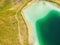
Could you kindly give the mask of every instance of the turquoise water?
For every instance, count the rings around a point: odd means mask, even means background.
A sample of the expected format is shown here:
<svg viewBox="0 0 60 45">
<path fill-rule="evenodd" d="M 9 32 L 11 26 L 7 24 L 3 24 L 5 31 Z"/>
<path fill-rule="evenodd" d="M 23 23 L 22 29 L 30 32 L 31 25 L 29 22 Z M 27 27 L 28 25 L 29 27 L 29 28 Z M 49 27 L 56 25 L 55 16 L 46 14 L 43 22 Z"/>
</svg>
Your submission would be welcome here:
<svg viewBox="0 0 60 45">
<path fill-rule="evenodd" d="M 58 17 L 60 16 L 59 11 L 60 11 L 60 9 L 48 2 L 43 2 L 43 1 L 36 1 L 32 3 L 30 6 L 22 10 L 22 12 L 21 12 L 24 17 L 27 20 L 28 24 L 31 24 L 29 26 L 32 27 L 32 31 L 31 32 L 34 38 L 33 39 L 34 39 L 34 42 L 33 45 L 53 45 L 54 43 L 52 43 L 54 40 L 52 40 L 53 38 L 51 37 L 51 35 L 53 36 L 54 34 L 56 35 L 53 31 L 52 32 L 48 30 L 54 30 L 54 29 L 52 29 L 53 25 L 52 25 L 52 27 L 49 28 L 49 25 L 51 25 L 49 22 L 52 22 L 53 21 L 53 23 L 56 23 L 56 21 L 54 22 L 54 20 L 58 20 Z M 51 39 L 49 37 L 51 37 Z M 49 42 L 48 40 L 50 40 Z M 36 44 L 36 42 L 38 43 Z M 56 25 L 59 26 L 56 24 Z M 58 27 L 57 27 L 56 30 Z M 54 17 L 56 17 L 54 18 Z M 55 19 L 55 18 L 57 18 Z M 52 20 L 52 19 L 54 19 Z M 32 31 L 34 31 L 32 32 Z M 55 38 L 55 39 L 57 39 Z M 54 24 L 55 25 L 55 24 Z M 50 29 L 51 28 L 51 29 Z M 51 35 L 50 35 L 51 34 Z M 52 34 L 53 34 L 53 35 Z M 58 34 L 57 35 L 58 35 Z M 48 36 L 47 35 L 48 35 Z M 49 36 L 50 35 L 50 36 Z M 50 44 L 49 44 L 50 43 Z"/>
<path fill-rule="evenodd" d="M 40 45 L 60 45 L 60 12 L 53 10 L 49 12 L 44 18 L 37 20 L 36 25 L 36 30 L 39 42 L 40 42 Z"/>
</svg>

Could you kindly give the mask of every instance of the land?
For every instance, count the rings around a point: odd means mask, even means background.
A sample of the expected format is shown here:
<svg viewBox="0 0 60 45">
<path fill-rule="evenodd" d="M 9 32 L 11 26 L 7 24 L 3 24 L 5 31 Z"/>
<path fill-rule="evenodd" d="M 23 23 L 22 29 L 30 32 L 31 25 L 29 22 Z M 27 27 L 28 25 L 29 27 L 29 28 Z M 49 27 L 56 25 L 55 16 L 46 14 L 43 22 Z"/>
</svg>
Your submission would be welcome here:
<svg viewBox="0 0 60 45">
<path fill-rule="evenodd" d="M 20 1 L 16 3 L 16 0 L 14 1 L 15 0 L 10 1 L 12 0 L 0 0 L 1 4 L 0 2 L 0 45 L 29 45 L 28 40 L 28 29 L 25 21 L 24 20 L 24 19 L 21 13 L 20 13 L 22 8 L 26 5 L 24 4 L 26 4 L 30 1 L 26 0 L 23 0 L 25 1 L 21 0 L 22 1 L 19 0 Z"/>
<path fill-rule="evenodd" d="M 22 15 L 21 13 L 22 7 L 23 9 L 25 5 L 26 6 L 31 0 L 0 0 L 0 45 L 30 45 L 28 39 L 29 34 L 28 33 L 28 27 L 26 23 L 25 19 Z M 58 0 L 54 1 L 60 4 L 60 1 L 56 1 Z"/>
</svg>

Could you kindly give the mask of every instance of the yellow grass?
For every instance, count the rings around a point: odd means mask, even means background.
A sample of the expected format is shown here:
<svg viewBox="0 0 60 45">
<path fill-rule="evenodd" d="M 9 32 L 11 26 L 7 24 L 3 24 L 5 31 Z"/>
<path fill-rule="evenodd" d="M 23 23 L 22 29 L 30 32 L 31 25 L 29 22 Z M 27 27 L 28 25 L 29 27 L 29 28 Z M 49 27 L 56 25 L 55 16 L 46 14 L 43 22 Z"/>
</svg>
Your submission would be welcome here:
<svg viewBox="0 0 60 45">
<path fill-rule="evenodd" d="M 30 1 L 26 0 L 22 1 L 24 0 L 22 0 L 21 3 L 17 4 L 19 5 L 15 4 L 17 5 L 12 5 L 9 7 L 8 8 L 8 3 L 6 4 L 7 6 L 3 5 L 5 6 L 1 6 L 4 7 L 2 9 L 0 8 L 1 9 L 0 14 L 0 45 L 29 45 L 28 40 L 28 29 L 25 21 L 23 17 L 20 12 L 21 10 L 25 5 L 26 4 Z M 3 11 L 2 12 L 2 10 L 3 10 Z"/>
</svg>

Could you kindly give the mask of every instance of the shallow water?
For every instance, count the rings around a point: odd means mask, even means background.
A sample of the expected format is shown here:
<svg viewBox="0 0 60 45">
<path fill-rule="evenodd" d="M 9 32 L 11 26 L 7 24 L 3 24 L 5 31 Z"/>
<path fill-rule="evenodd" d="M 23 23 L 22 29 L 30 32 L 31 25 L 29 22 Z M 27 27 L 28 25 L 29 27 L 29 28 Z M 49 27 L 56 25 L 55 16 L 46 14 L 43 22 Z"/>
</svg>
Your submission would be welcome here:
<svg viewBox="0 0 60 45">
<path fill-rule="evenodd" d="M 51 3 L 48 2 L 44 2 L 42 1 L 42 2 L 37 1 L 32 3 L 29 7 L 22 10 L 21 14 L 22 13 L 22 14 L 30 25 L 34 29 L 33 32 L 31 31 L 32 35 L 34 36 L 34 42 L 33 45 L 53 45 L 53 43 L 49 44 L 49 42 L 47 42 L 49 40 L 47 38 L 45 35 L 47 35 L 48 33 L 46 33 L 46 31 L 48 32 L 49 30 L 52 30 L 52 29 L 49 29 L 49 27 L 48 26 L 46 27 L 46 25 L 48 25 L 47 23 L 49 23 L 51 21 L 51 17 L 53 18 L 55 14 L 57 15 L 58 14 L 60 15 L 57 11 L 55 11 L 55 10 L 60 10 L 57 7 L 53 6 Z M 57 21 L 59 16 L 57 16 Z M 50 21 L 47 21 L 47 20 L 50 20 Z M 36 41 L 38 44 L 36 44 Z M 54 10 L 53 12 L 52 10 Z M 43 33 L 46 33 L 46 34 Z M 45 26 L 43 27 L 43 26 Z M 54 8 L 53 7 L 54 7 Z M 51 14 L 50 14 L 51 13 Z M 53 14 L 54 14 L 54 15 Z M 49 16 L 48 16 L 49 15 Z M 56 17 L 56 16 L 55 16 Z M 49 17 L 49 18 L 48 18 Z M 55 18 L 54 18 L 55 19 Z M 52 20 L 53 21 L 53 20 Z M 45 23 L 45 24 L 44 23 Z M 50 24 L 51 25 L 51 24 Z M 48 28 L 47 28 L 48 27 Z M 46 31 L 45 30 L 46 30 Z M 45 31 L 45 32 L 44 31 Z M 50 31 L 51 32 L 51 31 Z M 44 36 L 45 36 L 45 37 Z M 43 38 L 44 37 L 44 38 Z M 48 43 L 48 44 L 47 44 Z"/>
</svg>

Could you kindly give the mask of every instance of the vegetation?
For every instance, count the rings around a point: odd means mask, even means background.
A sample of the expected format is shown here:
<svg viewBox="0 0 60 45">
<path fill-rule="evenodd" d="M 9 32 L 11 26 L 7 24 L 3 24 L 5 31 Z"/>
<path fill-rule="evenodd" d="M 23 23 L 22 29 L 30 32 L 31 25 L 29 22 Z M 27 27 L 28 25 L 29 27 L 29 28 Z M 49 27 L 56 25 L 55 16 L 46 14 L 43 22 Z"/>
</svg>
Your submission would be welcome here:
<svg viewBox="0 0 60 45">
<path fill-rule="evenodd" d="M 26 4 L 30 1 L 27 0 L 23 0 L 25 1 L 21 0 L 22 1 L 18 0 L 20 1 L 14 4 L 14 2 L 17 2 L 13 0 L 0 0 L 0 45 L 29 45 L 28 42 L 28 30 L 25 22 L 20 12 L 21 10 L 24 6 Z M 17 7 L 17 5 L 18 5 L 18 6 Z M 11 9 L 11 10 L 10 11 L 10 9 Z"/>
</svg>

